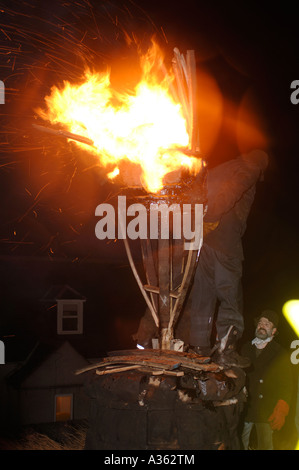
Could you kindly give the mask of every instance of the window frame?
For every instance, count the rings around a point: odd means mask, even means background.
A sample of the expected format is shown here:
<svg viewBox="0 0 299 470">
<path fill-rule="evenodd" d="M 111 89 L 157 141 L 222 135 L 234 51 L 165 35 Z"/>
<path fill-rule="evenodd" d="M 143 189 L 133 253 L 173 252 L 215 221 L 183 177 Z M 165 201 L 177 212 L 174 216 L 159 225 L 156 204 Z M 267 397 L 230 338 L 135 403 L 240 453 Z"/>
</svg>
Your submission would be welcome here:
<svg viewBox="0 0 299 470">
<path fill-rule="evenodd" d="M 60 335 L 69 334 L 67 335 L 74 334 L 83 334 L 83 304 L 86 300 L 76 299 L 58 299 L 57 302 L 57 334 Z M 77 328 L 73 330 L 67 330 L 63 328 L 63 320 L 66 318 L 72 318 L 77 320 Z M 73 305 L 77 306 L 76 315 L 72 315 L 66 316 L 64 314 L 64 305 Z"/>
</svg>

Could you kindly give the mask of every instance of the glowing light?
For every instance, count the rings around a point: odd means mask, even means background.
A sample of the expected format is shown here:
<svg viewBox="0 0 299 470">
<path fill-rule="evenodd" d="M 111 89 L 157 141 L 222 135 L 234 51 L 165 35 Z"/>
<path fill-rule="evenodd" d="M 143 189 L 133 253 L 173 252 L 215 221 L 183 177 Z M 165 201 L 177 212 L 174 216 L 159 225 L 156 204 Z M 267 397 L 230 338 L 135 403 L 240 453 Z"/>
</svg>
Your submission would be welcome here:
<svg viewBox="0 0 299 470">
<path fill-rule="evenodd" d="M 141 350 L 145 349 L 142 345 L 137 344 L 136 346 L 138 350 L 139 349 Z"/>
<path fill-rule="evenodd" d="M 299 300 L 295 299 L 286 302 L 283 306 L 282 311 L 285 317 L 299 338 Z"/>
<path fill-rule="evenodd" d="M 201 159 L 190 157 L 182 152 L 182 148 L 187 149 L 189 145 L 189 137 L 185 118 L 183 114 L 181 104 L 176 102 L 170 91 L 174 77 L 170 75 L 161 75 L 162 53 L 155 43 L 147 53 L 139 59 L 142 70 L 141 79 L 132 92 L 118 92 L 111 87 L 109 72 L 100 74 L 86 71 L 83 82 L 74 84 L 65 81 L 62 88 L 53 86 L 50 95 L 45 97 L 46 109 L 36 109 L 37 114 L 43 119 L 55 124 L 60 124 L 68 131 L 91 139 L 94 143 L 93 147 L 78 142 L 74 143 L 86 151 L 94 153 L 99 159 L 101 164 L 110 170 L 117 167 L 122 174 L 121 162 L 128 161 L 139 166 L 138 184 L 150 192 L 156 192 L 163 188 L 165 175 L 184 169 L 192 174 L 196 174 L 201 168 Z M 118 171 L 110 171 L 109 178 L 115 177 Z"/>
<path fill-rule="evenodd" d="M 107 174 L 107 177 L 110 179 L 112 179 L 119 175 L 120 171 L 119 172 L 119 168 L 116 167 L 113 171 Z"/>
<path fill-rule="evenodd" d="M 295 450 L 299 450 L 299 439 L 295 448 Z"/>
</svg>

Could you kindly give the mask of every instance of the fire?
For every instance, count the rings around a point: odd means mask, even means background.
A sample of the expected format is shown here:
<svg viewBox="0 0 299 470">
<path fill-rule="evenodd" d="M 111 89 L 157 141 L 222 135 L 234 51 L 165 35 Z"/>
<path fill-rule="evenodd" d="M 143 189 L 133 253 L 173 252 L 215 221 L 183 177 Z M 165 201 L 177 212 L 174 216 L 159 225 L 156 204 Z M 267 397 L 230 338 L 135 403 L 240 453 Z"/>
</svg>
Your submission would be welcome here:
<svg viewBox="0 0 299 470">
<path fill-rule="evenodd" d="M 186 120 L 183 114 L 181 103 L 176 102 L 170 90 L 174 80 L 173 74 L 161 74 L 163 62 L 162 53 L 154 43 L 145 56 L 141 56 L 140 64 L 142 72 L 141 79 L 132 92 L 119 92 L 112 88 L 110 81 L 110 72 L 102 73 L 94 73 L 86 70 L 83 82 L 74 84 L 65 80 L 62 87 L 53 86 L 50 95 L 45 97 L 46 109 L 37 109 L 37 115 L 53 124 L 61 124 L 65 130 L 91 139 L 95 144 L 91 146 L 78 142 L 75 143 L 85 150 L 94 153 L 102 164 L 109 170 L 108 178 L 113 178 L 121 172 L 119 165 L 128 160 L 140 167 L 139 183 L 149 192 L 158 192 L 163 186 L 165 176 L 172 172 L 187 169 L 194 175 L 201 169 L 201 159 L 184 154 L 182 149 L 187 149 L 190 143 Z"/>
</svg>

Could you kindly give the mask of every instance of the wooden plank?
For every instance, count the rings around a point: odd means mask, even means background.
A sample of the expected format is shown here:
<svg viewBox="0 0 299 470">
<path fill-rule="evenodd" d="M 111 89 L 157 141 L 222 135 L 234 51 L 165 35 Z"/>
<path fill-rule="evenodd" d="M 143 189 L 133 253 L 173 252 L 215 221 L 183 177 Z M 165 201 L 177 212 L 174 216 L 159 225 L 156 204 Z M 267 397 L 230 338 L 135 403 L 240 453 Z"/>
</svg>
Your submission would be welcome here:
<svg viewBox="0 0 299 470">
<path fill-rule="evenodd" d="M 190 121 L 189 109 L 188 96 L 186 92 L 185 80 L 184 63 L 183 65 L 184 59 L 180 52 L 178 48 L 174 48 L 174 57 L 172 61 L 172 65 L 174 73 L 176 80 L 178 92 L 178 96 L 182 106 L 186 121 L 187 121 L 188 131 L 189 133 L 191 124 Z"/>
<path fill-rule="evenodd" d="M 127 238 L 123 238 L 125 239 L 123 240 L 127 256 L 133 273 L 137 283 L 144 298 L 149 309 L 151 313 L 156 326 L 159 327 L 159 325 L 160 321 L 156 311 L 154 305 L 149 298 L 145 290 L 142 282 L 139 275 L 132 256 L 129 244 Z M 122 227 L 122 233 L 126 233 L 124 227 Z"/>
<path fill-rule="evenodd" d="M 110 356 L 105 358 L 100 362 L 88 366 L 75 372 L 76 375 L 95 369 L 113 365 L 136 365 L 155 368 L 153 369 L 174 370 L 181 368 L 179 367 L 196 370 L 214 371 L 222 369 L 218 364 L 205 362 L 208 358 L 202 358 L 194 354 L 189 357 L 184 357 L 184 353 L 176 352 L 168 355 L 161 355 L 151 353 L 146 355 L 139 354 L 127 356 Z"/>
<path fill-rule="evenodd" d="M 170 316 L 170 302 L 169 298 L 170 288 L 170 278 L 169 247 L 170 239 L 165 239 L 159 238 L 158 243 L 158 252 L 159 264 L 158 268 L 159 296 L 159 317 L 160 321 L 161 329 L 168 327 Z M 161 222 L 162 225 L 162 219 Z"/>
<path fill-rule="evenodd" d="M 184 376 L 184 371 L 171 371 L 163 369 L 162 370 L 152 371 L 152 375 L 156 376 L 163 375 L 174 376 L 178 377 L 180 376 Z"/>
<path fill-rule="evenodd" d="M 104 375 L 121 372 L 137 369 L 139 368 L 139 365 L 131 365 L 129 366 L 120 367 L 116 368 L 115 367 L 111 368 L 108 368 L 104 370 L 98 371 L 100 370 L 96 370 L 96 374 L 99 375 Z"/>
<path fill-rule="evenodd" d="M 157 287 L 149 285 L 144 285 L 144 289 L 149 292 L 157 294 L 161 293 L 159 287 Z M 170 297 L 176 299 L 180 297 L 180 295 L 179 293 L 174 291 L 170 291 L 169 294 Z"/>
<path fill-rule="evenodd" d="M 33 127 L 42 132 L 47 133 L 54 135 L 60 136 L 86 144 L 90 146 L 94 146 L 94 142 L 90 139 L 84 136 L 83 136 L 66 131 L 49 128 L 48 127 L 35 124 L 32 124 Z"/>
<path fill-rule="evenodd" d="M 214 363 L 204 364 L 188 363 L 186 362 L 177 366 L 178 367 L 182 367 L 182 369 L 186 369 L 196 371 L 216 372 L 222 370 L 222 367 Z M 172 371 L 171 367 L 168 368 L 165 364 L 161 363 L 153 363 L 145 361 L 131 360 L 124 360 L 123 364 L 133 365 L 139 366 L 135 368 L 149 367 L 154 369 L 168 371 Z M 75 375 L 79 375 L 83 373 L 109 365 L 116 363 L 111 362 L 111 363 L 105 362 L 107 363 L 98 363 L 84 368 L 79 370 L 75 371 Z"/>
<path fill-rule="evenodd" d="M 182 283 L 178 290 L 180 295 L 177 299 L 171 314 L 170 322 L 170 326 L 172 329 L 175 325 L 181 311 L 183 305 L 186 298 L 187 293 L 190 286 L 190 283 L 194 275 L 198 256 L 200 250 L 196 251 L 191 249 L 188 254 L 187 263 L 185 267 Z"/>
<path fill-rule="evenodd" d="M 138 365 L 130 365 L 132 366 L 116 367 L 118 368 L 114 367 L 107 366 L 107 369 L 101 370 L 96 370 L 96 374 L 100 376 L 105 375 L 109 375 L 109 374 L 125 372 L 126 371 L 137 370 L 138 372 L 145 373 L 156 376 L 165 375 L 178 377 L 180 376 L 184 376 L 185 372 L 183 371 L 171 371 L 164 369 L 159 369 L 157 370 L 149 367 L 145 368 L 146 367 L 141 367 Z"/>
<path fill-rule="evenodd" d="M 156 286 L 158 283 L 157 274 L 157 270 L 155 265 L 154 254 L 152 249 L 151 240 L 147 238 L 146 240 L 141 239 L 140 242 L 141 249 L 143 261 L 143 264 L 148 285 L 152 285 Z M 158 311 L 158 299 L 157 295 L 151 295 L 151 300 L 156 312 Z M 152 291 L 148 291 L 152 294 L 157 292 Z"/>
<path fill-rule="evenodd" d="M 161 369 L 161 367 L 170 370 L 177 368 L 180 364 L 173 361 L 168 362 L 168 364 L 164 361 L 156 362 L 152 362 L 149 360 L 143 360 L 136 358 L 138 357 L 132 358 L 122 357 L 121 358 L 117 357 L 112 359 L 109 361 L 104 359 L 102 362 L 88 366 L 75 372 L 76 376 L 84 372 L 109 365 L 116 364 L 123 364 L 143 366 L 149 366 L 155 368 Z"/>
<path fill-rule="evenodd" d="M 205 363 L 211 359 L 210 357 L 206 356 L 199 356 L 198 354 L 191 352 L 184 352 L 171 350 L 153 349 L 147 349 L 143 350 L 137 349 L 132 350 L 121 350 L 111 351 L 108 353 L 108 357 L 113 357 L 117 356 L 121 357 L 124 356 L 131 357 L 138 356 L 142 356 L 145 358 L 150 358 L 154 359 L 155 357 L 164 358 L 171 358 L 177 362 L 190 361 L 194 361 L 197 363 Z"/>
<path fill-rule="evenodd" d="M 196 62 L 194 50 L 188 50 L 186 58 L 187 65 L 188 85 L 188 97 L 189 107 L 190 125 L 190 129 L 191 151 L 194 153 L 199 152 L 200 148 L 199 147 L 198 124 L 197 107 L 197 87 L 196 66 Z"/>
</svg>

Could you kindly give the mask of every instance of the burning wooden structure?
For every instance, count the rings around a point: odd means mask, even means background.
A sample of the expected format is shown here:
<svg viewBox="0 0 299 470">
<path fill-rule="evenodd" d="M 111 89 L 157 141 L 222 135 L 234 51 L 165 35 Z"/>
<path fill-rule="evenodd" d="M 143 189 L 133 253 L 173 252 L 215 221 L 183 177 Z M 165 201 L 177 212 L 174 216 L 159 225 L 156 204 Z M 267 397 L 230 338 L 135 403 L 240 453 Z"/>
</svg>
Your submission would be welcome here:
<svg viewBox="0 0 299 470">
<path fill-rule="evenodd" d="M 202 220 L 199 221 L 197 229 L 200 239 L 195 247 L 185 251 L 184 246 L 185 240 L 181 237 L 178 241 L 169 230 L 166 238 L 161 232 L 162 220 L 161 220 L 157 239 L 153 241 L 149 233 L 146 239 L 140 240 L 145 274 L 147 282 L 143 283 L 134 262 L 126 235 L 126 227 L 121 227 L 126 251 L 131 268 L 155 323 L 160 332 L 159 345 L 160 349 L 170 349 L 173 341 L 173 329 L 182 307 L 193 276 L 201 245 L 202 237 Z M 182 155 L 200 162 L 197 166 L 197 184 L 194 188 L 194 176 L 185 168 L 176 167 L 175 171 L 164 170 L 163 187 L 156 191 L 150 192 L 143 187 L 140 175 L 135 167 L 126 162 L 119 164 L 122 168 L 122 180 L 126 187 L 125 192 L 132 201 L 142 203 L 149 211 L 152 205 L 160 206 L 165 204 L 168 209 L 175 203 L 184 214 L 184 204 L 197 204 L 204 206 L 206 202 L 204 187 L 205 171 L 203 159 L 200 157 L 196 107 L 196 63 L 194 50 L 187 51 L 186 57 L 175 47 L 172 64 L 177 87 L 171 86 L 171 91 L 177 102 L 181 103 L 182 111 L 186 123 L 186 127 L 189 137 L 189 147 L 179 149 Z M 93 147 L 95 143 L 93 139 L 64 130 L 58 130 L 34 124 L 36 129 L 53 135 L 57 135 Z M 165 216 L 169 225 L 169 211 Z M 167 73 L 163 68 L 163 72 L 167 77 Z"/>
<path fill-rule="evenodd" d="M 236 370 L 224 371 L 209 358 L 177 350 L 174 335 L 174 328 L 182 308 L 195 271 L 202 240 L 202 220 L 200 230 L 200 243 L 186 250 L 184 237 L 177 239 L 170 231 L 167 237 L 163 237 L 160 229 L 157 239 L 146 238 L 140 240 L 145 279 L 138 273 L 127 238 L 123 237 L 128 258 L 132 271 L 159 332 L 157 349 L 111 352 L 99 362 L 76 372 L 86 374 L 86 390 L 91 399 L 90 428 L 87 436 L 86 449 L 216 449 L 231 446 L 230 431 L 232 424 L 223 410 L 238 407 L 244 384 L 244 371 Z M 156 191 L 148 191 L 141 183 L 140 174 L 135 175 L 132 167 L 123 165 L 122 178 L 125 185 L 124 192 L 132 202 L 142 203 L 149 212 L 153 204 L 159 207 L 162 203 L 168 207 L 177 204 L 184 211 L 184 204 L 200 204 L 204 210 L 206 205 L 205 184 L 205 165 L 200 155 L 196 108 L 196 65 L 194 51 L 188 51 L 186 58 L 175 48 L 173 66 L 177 86 L 174 92 L 181 103 L 189 136 L 189 147 L 181 150 L 184 155 L 201 161 L 196 177 L 181 167 L 164 175 L 163 187 Z M 94 140 L 69 132 L 55 131 L 38 128 L 92 146 Z M 121 229 L 126 234 L 126 226 Z"/>
<path fill-rule="evenodd" d="M 194 274 L 202 242 L 202 216 L 198 222 L 197 230 L 200 238 L 197 243 L 185 250 L 185 244 L 184 233 L 178 240 L 170 229 L 164 237 L 162 231 L 163 217 L 166 218 L 169 228 L 169 208 L 176 204 L 180 207 L 180 213 L 184 213 L 185 204 L 196 204 L 202 207 L 206 206 L 205 181 L 205 168 L 203 162 L 197 178 L 197 183 L 194 187 L 194 177 L 180 169 L 164 177 L 164 187 L 154 194 L 143 191 L 137 196 L 132 193 L 136 187 L 129 192 L 133 200 L 144 203 L 149 212 L 153 204 L 159 210 L 160 205 L 168 207 L 165 215 L 161 214 L 160 224 L 156 240 L 153 240 L 149 232 L 146 239 L 140 239 L 146 284 L 142 283 L 133 260 L 127 238 L 124 238 L 125 247 L 132 270 L 159 332 L 159 349 L 174 349 L 174 327 L 182 308 Z M 181 103 L 186 121 L 189 137 L 189 149 L 184 149 L 186 153 L 199 158 L 199 139 L 196 108 L 196 65 L 195 54 L 193 50 L 188 50 L 185 58 L 176 47 L 172 63 L 177 86 L 172 92 L 177 94 L 177 98 Z M 126 174 L 126 185 L 133 186 L 137 183 L 138 192 L 138 179 L 134 181 L 134 175 Z M 174 219 L 172 227 L 174 230 Z M 182 220 L 180 224 L 182 229 Z"/>
</svg>

